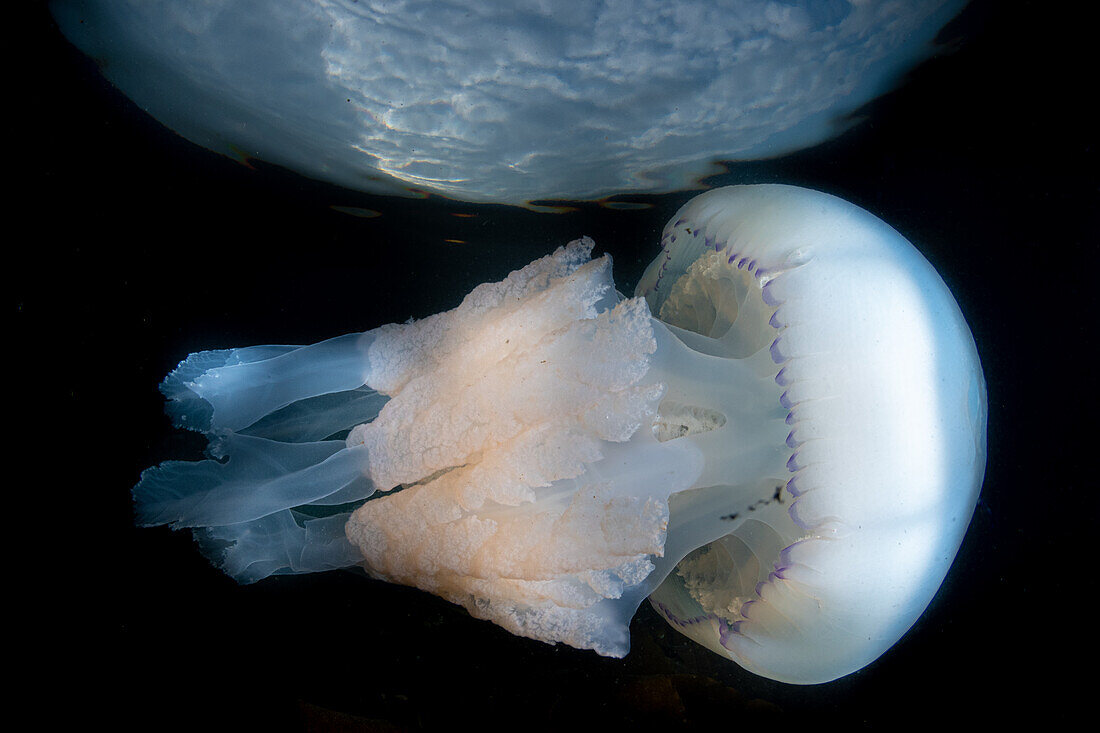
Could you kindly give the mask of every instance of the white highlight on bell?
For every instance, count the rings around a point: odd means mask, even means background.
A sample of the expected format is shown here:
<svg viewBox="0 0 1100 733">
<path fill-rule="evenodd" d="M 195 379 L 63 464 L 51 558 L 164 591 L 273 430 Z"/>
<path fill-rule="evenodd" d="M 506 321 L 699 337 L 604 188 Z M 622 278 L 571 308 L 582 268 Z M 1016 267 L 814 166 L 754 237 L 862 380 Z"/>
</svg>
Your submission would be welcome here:
<svg viewBox="0 0 1100 733">
<path fill-rule="evenodd" d="M 211 435 L 211 453 L 228 461 L 169 462 L 145 472 L 134 493 L 141 523 L 194 527 L 208 554 L 241 582 L 360 563 L 373 575 L 432 591 L 520 635 L 621 656 L 629 649 L 629 621 L 646 595 L 675 628 L 756 673 L 797 684 L 827 681 L 862 668 L 899 639 L 927 606 L 953 560 L 975 505 L 984 468 L 985 394 L 974 342 L 953 298 L 931 266 L 896 232 L 867 212 L 828 195 L 787 186 L 744 186 L 711 191 L 692 200 L 674 216 L 634 298 L 619 300 L 607 256 L 591 261 L 592 240 L 578 240 L 495 283 L 478 286 L 454 311 L 306 346 L 271 346 L 192 354 L 163 384 L 176 423 Z"/>
</svg>

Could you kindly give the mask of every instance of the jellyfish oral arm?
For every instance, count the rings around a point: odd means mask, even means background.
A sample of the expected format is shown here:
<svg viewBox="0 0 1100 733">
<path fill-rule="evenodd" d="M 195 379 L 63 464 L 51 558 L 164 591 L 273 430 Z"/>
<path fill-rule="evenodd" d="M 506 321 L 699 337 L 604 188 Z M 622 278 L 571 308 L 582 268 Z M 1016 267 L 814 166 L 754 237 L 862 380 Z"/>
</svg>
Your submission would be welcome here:
<svg viewBox="0 0 1100 733">
<path fill-rule="evenodd" d="M 308 346 L 290 347 L 270 358 L 250 359 L 250 355 L 281 347 L 233 349 L 226 356 L 226 363 L 223 367 L 206 368 L 191 381 L 188 387 L 212 407 L 214 423 L 231 430 L 240 430 L 248 427 L 264 416 L 289 405 L 319 395 L 356 389 L 365 384 L 369 366 L 368 354 L 373 335 L 369 333 L 349 334 Z"/>
<path fill-rule="evenodd" d="M 680 558 L 665 553 L 669 496 L 754 471 L 745 496 L 727 490 L 721 502 L 724 515 L 755 502 L 757 472 L 782 477 L 785 467 L 783 414 L 766 355 L 740 363 L 692 350 L 651 314 L 643 298 L 616 301 L 609 258 L 590 261 L 591 240 L 581 240 L 497 283 L 477 289 L 457 309 L 417 322 L 341 337 L 307 347 L 264 347 L 190 357 L 166 382 L 179 421 L 211 433 L 213 454 L 227 461 L 170 462 L 147 472 L 135 492 L 143 522 L 203 528 L 201 536 L 231 542 L 222 561 L 227 569 L 246 567 L 249 581 L 287 556 L 287 542 L 306 544 L 305 528 L 318 526 L 308 508 L 360 500 L 377 491 L 402 490 L 374 498 L 346 516 L 347 543 L 331 542 L 334 557 L 316 557 L 322 568 L 350 558 L 378 577 L 430 590 L 520 634 L 620 656 L 628 651 L 628 624 L 640 602 Z M 312 401 L 359 393 L 363 385 L 387 390 L 388 400 L 352 428 L 346 439 L 299 442 L 271 439 Z M 312 434 L 348 427 L 332 416 L 344 402 L 320 415 Z M 330 373 L 318 378 L 311 362 Z M 697 535 L 694 544 L 717 538 Z"/>
<path fill-rule="evenodd" d="M 547 335 L 533 348 L 496 363 L 509 377 L 488 370 L 477 375 L 447 373 L 441 380 L 458 379 L 465 387 L 457 402 L 434 397 L 435 384 L 408 385 L 433 391 L 433 398 L 400 393 L 374 422 L 354 429 L 348 444 L 364 441 L 372 455 L 372 475 L 381 487 L 400 481 L 406 488 L 384 500 L 368 501 L 349 518 L 348 537 L 362 550 L 366 567 L 377 577 L 420 587 L 464 606 L 477 617 L 490 619 L 517 634 L 620 656 L 628 651 L 628 627 L 638 605 L 681 558 L 666 551 L 671 495 L 717 485 L 706 522 L 678 517 L 685 552 L 730 531 L 732 520 L 722 520 L 768 497 L 787 474 L 784 415 L 773 378 L 759 373 L 763 360 L 733 368 L 721 358 L 693 352 L 649 313 L 643 300 L 633 299 Z M 744 388 L 772 393 L 772 400 L 737 394 Z M 404 416 L 389 407 L 429 406 Z M 440 434 L 449 436 L 447 455 L 434 442 Z M 425 475 L 433 478 L 411 486 L 408 482 Z M 384 468 L 391 454 L 399 469 Z M 445 404 L 444 417 L 434 414 L 435 406 Z M 761 475 L 770 488 L 760 495 Z"/>
</svg>

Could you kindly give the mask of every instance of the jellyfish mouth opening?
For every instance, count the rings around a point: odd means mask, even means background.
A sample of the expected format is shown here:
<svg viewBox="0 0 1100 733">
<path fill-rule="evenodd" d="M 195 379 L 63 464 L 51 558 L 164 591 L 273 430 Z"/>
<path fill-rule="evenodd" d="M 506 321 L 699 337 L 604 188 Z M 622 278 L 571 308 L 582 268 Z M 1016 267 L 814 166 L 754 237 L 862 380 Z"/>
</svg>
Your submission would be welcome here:
<svg viewBox="0 0 1100 733">
<path fill-rule="evenodd" d="M 783 326 L 775 319 L 776 305 L 767 303 L 763 289 L 769 278 L 757 270 L 757 263 L 706 237 L 704 229 L 684 220 L 666 239 L 666 246 L 677 237 L 695 238 L 704 252 L 677 278 L 663 272 L 657 296 L 649 298 L 656 315 L 681 347 L 673 375 L 661 375 L 670 384 L 651 427 L 659 442 L 690 439 L 703 449 L 708 469 L 696 487 L 670 496 L 666 557 L 658 562 L 657 575 L 664 578 L 649 597 L 655 608 L 683 633 L 718 653 L 728 653 L 718 646 L 738 631 L 745 607 L 760 598 L 761 586 L 781 570 L 782 551 L 808 535 L 788 514 L 793 499 L 787 484 L 792 474 L 788 464 L 794 451 L 788 443 L 790 408 L 784 405 L 783 388 L 777 380 L 782 365 L 771 350 Z"/>
</svg>

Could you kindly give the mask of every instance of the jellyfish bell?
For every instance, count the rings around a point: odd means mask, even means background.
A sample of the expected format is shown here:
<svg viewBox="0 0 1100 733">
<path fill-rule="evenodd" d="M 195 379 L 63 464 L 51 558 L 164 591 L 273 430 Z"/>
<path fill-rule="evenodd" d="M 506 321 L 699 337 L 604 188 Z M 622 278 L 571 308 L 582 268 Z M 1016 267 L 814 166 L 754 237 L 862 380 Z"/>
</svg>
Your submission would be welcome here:
<svg viewBox="0 0 1100 733">
<path fill-rule="evenodd" d="M 629 621 L 646 596 L 678 630 L 758 674 L 796 684 L 829 681 L 868 664 L 901 637 L 925 608 L 948 570 L 973 511 L 984 467 L 985 395 L 974 341 L 945 284 L 912 246 L 877 218 L 835 197 L 787 186 L 742 186 L 710 191 L 690 201 L 666 226 L 660 253 L 629 299 L 615 292 L 609 257 L 591 259 L 592 240 L 579 239 L 497 282 L 478 286 L 453 311 L 305 346 L 270 346 L 191 354 L 162 385 L 177 424 L 209 434 L 214 461 L 169 462 L 146 471 L 134 492 L 140 523 L 192 527 L 213 559 L 240 581 L 359 564 L 376 577 L 428 589 L 519 635 L 620 657 L 629 651 Z"/>
<path fill-rule="evenodd" d="M 664 230 L 662 255 L 650 265 L 638 286 L 654 313 L 692 345 L 738 358 L 763 346 L 770 355 L 786 416 L 789 478 L 772 500 L 730 519 L 741 524 L 712 544 L 693 551 L 650 597 L 674 628 L 758 674 L 789 682 L 825 682 L 866 666 L 899 639 L 929 604 L 957 552 L 975 506 L 985 469 L 986 390 L 973 338 L 951 293 L 930 264 L 900 234 L 867 212 L 829 195 L 788 186 L 743 186 L 705 192 L 683 207 Z M 699 501 L 689 493 L 673 497 L 671 515 Z M 700 492 L 722 493 L 721 485 Z"/>
</svg>

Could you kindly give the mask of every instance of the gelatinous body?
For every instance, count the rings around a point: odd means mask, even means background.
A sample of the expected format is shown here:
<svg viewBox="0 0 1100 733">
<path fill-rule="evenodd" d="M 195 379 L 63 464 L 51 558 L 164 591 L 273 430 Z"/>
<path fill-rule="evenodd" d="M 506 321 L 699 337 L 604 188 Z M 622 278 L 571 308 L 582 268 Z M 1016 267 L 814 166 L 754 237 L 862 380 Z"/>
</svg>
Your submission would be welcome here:
<svg viewBox="0 0 1100 733">
<path fill-rule="evenodd" d="M 864 211 L 824 194 L 783 186 L 747 186 L 712 191 L 695 198 L 673 218 L 634 298 L 621 299 L 613 287 L 610 258 L 591 259 L 592 240 L 578 240 L 495 283 L 478 286 L 454 311 L 303 347 L 274 346 L 192 354 L 164 383 L 177 424 L 210 434 L 215 461 L 169 462 L 146 472 L 134 492 L 141 523 L 194 527 L 213 558 L 241 581 L 361 563 L 372 575 L 434 592 L 520 635 L 621 656 L 629 650 L 629 620 L 646 596 L 677 629 L 755 672 L 789 682 L 825 682 L 864 666 L 901 637 L 929 602 L 955 555 L 976 500 L 984 465 L 985 389 L 972 339 L 954 301 L 934 270 L 900 235 Z"/>
</svg>

